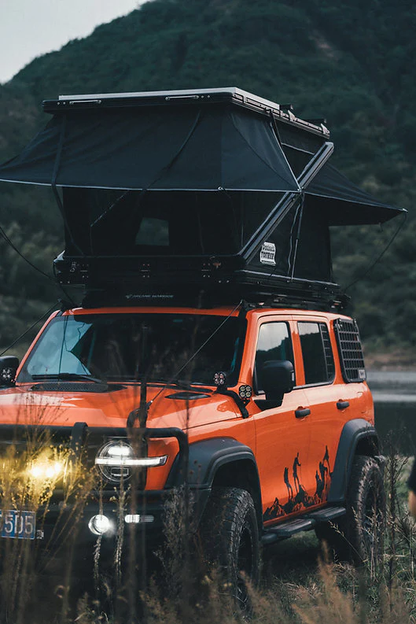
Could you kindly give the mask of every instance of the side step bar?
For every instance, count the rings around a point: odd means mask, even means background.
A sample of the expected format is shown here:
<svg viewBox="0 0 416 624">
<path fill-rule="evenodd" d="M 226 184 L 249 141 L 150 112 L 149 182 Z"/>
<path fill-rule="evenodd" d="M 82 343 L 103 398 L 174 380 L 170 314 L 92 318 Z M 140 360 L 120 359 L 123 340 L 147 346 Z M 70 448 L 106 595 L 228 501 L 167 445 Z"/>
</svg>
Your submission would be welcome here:
<svg viewBox="0 0 416 624">
<path fill-rule="evenodd" d="M 261 540 L 263 545 L 268 545 L 281 540 L 286 539 L 297 533 L 312 530 L 316 525 L 320 523 L 333 521 L 346 514 L 346 509 L 343 507 L 329 507 L 309 513 L 301 518 L 292 520 L 266 530 L 263 535 Z"/>
<path fill-rule="evenodd" d="M 346 514 L 346 508 L 342 507 L 327 507 L 329 508 L 320 509 L 311 513 L 306 517 L 314 519 L 317 523 L 334 521 L 336 519 Z"/>
</svg>

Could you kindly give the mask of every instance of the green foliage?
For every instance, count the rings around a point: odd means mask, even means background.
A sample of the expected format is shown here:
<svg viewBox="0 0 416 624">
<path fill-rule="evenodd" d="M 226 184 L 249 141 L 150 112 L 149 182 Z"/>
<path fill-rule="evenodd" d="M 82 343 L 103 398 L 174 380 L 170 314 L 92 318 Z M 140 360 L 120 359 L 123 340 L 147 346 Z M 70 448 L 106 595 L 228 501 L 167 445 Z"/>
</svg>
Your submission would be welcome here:
<svg viewBox="0 0 416 624">
<path fill-rule="evenodd" d="M 416 226 L 411 213 L 415 197 L 416 87 L 414 63 L 416 8 L 409 0 L 342 0 L 336 4 L 330 0 L 256 0 L 151 0 L 129 15 L 97 28 L 87 39 L 71 41 L 58 52 L 47 54 L 31 62 L 9 83 L 0 87 L 0 161 L 13 157 L 45 122 L 39 102 L 62 93 L 85 93 L 227 86 L 237 86 L 282 103 L 292 102 L 298 116 L 327 118 L 336 147 L 333 162 L 352 180 L 380 199 L 410 209 L 407 224 L 375 269 L 363 275 L 397 228 L 394 222 L 381 233 L 376 229 L 357 232 L 346 228 L 333 236 L 335 277 L 343 287 L 362 277 L 349 291 L 353 302 L 351 310 L 361 322 L 363 337 L 378 348 L 416 342 L 416 325 L 411 322 L 416 304 L 414 263 L 416 256 L 414 241 Z M 8 229 L 45 270 L 60 247 L 61 225 L 58 211 L 46 190 L 1 185 L 0 224 Z M 2 244 L 0 296 L 22 296 L 48 301 L 51 289 L 35 274 L 18 266 Z"/>
</svg>

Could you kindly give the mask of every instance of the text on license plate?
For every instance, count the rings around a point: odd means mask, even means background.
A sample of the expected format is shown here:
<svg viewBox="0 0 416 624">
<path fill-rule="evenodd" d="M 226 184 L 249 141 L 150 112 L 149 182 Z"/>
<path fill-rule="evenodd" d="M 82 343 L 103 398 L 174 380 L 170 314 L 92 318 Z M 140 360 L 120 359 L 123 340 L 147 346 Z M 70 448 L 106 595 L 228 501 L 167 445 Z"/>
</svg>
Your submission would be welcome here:
<svg viewBox="0 0 416 624">
<path fill-rule="evenodd" d="M 35 512 L 29 511 L 16 511 L 12 510 L 3 512 L 0 510 L 1 537 L 6 538 L 29 539 L 35 539 L 36 527 L 36 516 Z"/>
</svg>

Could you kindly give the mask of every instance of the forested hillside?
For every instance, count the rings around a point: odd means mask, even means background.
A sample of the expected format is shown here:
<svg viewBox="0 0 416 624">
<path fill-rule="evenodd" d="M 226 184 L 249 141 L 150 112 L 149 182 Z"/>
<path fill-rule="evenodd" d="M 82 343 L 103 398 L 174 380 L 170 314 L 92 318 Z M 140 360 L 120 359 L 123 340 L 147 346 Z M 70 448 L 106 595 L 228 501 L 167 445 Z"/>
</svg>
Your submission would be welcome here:
<svg viewBox="0 0 416 624">
<path fill-rule="evenodd" d="M 20 72 L 11 82 L 0 87 L 0 162 L 13 157 L 47 120 L 41 109 L 41 100 L 65 93 L 85 93 L 225 86 L 236 86 L 281 103 L 292 103 L 297 115 L 311 118 L 326 117 L 336 148 L 332 161 L 351 179 L 378 198 L 409 209 L 407 222 L 382 258 L 368 274 L 364 273 L 388 244 L 399 224 L 398 219 L 382 229 L 349 228 L 333 234 L 335 278 L 344 288 L 357 280 L 348 290 L 353 300 L 349 312 L 357 316 L 369 351 L 397 351 L 409 357 L 416 344 L 416 221 L 413 214 L 416 182 L 416 78 L 413 60 L 416 52 L 416 7 L 407 0 L 339 0 L 256 0 L 152 0 L 129 15 L 97 28 L 90 37 L 69 43 L 58 52 L 39 57 Z M 1 184 L 0 224 L 15 246 L 43 271 L 50 274 L 52 258 L 62 249 L 60 216 L 48 189 Z M 0 242 L 0 345 L 5 346 L 60 296 L 52 283 L 23 262 L 3 238 Z"/>
</svg>

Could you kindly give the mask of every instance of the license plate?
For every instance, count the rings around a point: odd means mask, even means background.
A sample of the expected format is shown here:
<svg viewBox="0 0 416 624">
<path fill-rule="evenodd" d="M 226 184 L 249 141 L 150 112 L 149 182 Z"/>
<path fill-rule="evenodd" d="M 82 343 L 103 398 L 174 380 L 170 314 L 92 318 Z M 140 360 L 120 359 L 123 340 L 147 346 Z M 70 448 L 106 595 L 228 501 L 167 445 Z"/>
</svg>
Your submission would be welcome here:
<svg viewBox="0 0 416 624">
<path fill-rule="evenodd" d="M 36 516 L 35 512 L 27 511 L 16 511 L 12 510 L 3 512 L 0 509 L 0 516 L 2 529 L 1 530 L 1 537 L 6 538 L 28 539 L 35 540 L 36 528 Z"/>
</svg>

